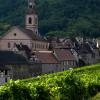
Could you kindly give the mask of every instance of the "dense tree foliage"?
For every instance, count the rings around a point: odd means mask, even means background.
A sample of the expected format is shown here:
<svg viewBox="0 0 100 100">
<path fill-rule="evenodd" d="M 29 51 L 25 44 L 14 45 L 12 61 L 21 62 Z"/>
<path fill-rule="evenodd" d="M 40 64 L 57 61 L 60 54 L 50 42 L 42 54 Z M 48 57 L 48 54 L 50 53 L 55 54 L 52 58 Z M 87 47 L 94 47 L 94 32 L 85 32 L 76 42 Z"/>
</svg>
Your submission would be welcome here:
<svg viewBox="0 0 100 100">
<path fill-rule="evenodd" d="M 95 37 L 100 36 L 100 0 L 36 0 L 37 2 L 37 7 L 39 18 L 39 29 L 42 34 L 48 34 L 52 33 L 51 35 L 55 34 L 55 31 L 60 31 L 59 33 L 63 32 L 66 35 L 75 35 L 88 36 Z M 4 32 L 6 28 L 7 30 L 9 27 L 4 28 L 6 23 L 8 25 L 6 26 L 19 25 L 24 26 L 24 21 L 25 9 L 27 6 L 27 0 L 11 0 L 3 1 L 5 0 L 0 0 L 0 26 L 1 32 Z M 1 27 L 1 24 L 3 24 L 4 26 Z M 60 35 L 57 33 L 58 37 Z"/>
<path fill-rule="evenodd" d="M 95 99 L 97 96 L 92 99 L 90 99 L 98 93 L 100 93 L 100 64 L 97 65 L 89 66 L 88 66 L 81 68 L 74 69 L 70 69 L 70 70 L 58 73 L 50 74 L 51 75 L 38 76 L 37 78 L 33 78 L 25 80 L 21 80 L 13 81 L 11 80 L 6 84 L 2 86 L 0 86 L 0 100 L 96 100 L 100 100 L 99 98 L 97 99 Z"/>
</svg>

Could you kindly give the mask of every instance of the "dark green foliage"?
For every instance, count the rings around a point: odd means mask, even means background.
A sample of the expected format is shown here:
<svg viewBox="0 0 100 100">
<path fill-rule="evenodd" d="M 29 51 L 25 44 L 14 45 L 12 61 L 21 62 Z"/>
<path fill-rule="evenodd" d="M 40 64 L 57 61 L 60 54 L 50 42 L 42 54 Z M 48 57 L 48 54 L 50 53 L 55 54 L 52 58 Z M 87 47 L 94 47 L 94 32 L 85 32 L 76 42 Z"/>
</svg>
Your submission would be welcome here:
<svg viewBox="0 0 100 100">
<path fill-rule="evenodd" d="M 39 77 L 26 80 L 9 81 L 8 83 L 0 87 L 0 100 L 87 100 L 95 95 L 99 92 L 100 92 L 100 64 L 97 65 L 75 69 L 66 71 L 64 72 L 56 73 L 54 74 L 41 76 Z"/>
<path fill-rule="evenodd" d="M 95 37 L 100 36 L 100 0 L 36 0 L 37 2 L 37 7 L 39 18 L 39 29 L 41 34 L 51 33 L 57 36 L 61 36 L 60 32 L 61 33 L 62 31 L 63 36 L 71 35 L 72 36 L 78 36 L 76 35 L 84 36 Z M 26 10 L 25 10 L 27 6 L 27 0 L 7 0 L 5 3 L 5 0 L 0 0 L 0 34 L 1 34 L 8 30 L 10 28 L 7 26 L 17 25 L 24 26 L 24 17 Z"/>
</svg>

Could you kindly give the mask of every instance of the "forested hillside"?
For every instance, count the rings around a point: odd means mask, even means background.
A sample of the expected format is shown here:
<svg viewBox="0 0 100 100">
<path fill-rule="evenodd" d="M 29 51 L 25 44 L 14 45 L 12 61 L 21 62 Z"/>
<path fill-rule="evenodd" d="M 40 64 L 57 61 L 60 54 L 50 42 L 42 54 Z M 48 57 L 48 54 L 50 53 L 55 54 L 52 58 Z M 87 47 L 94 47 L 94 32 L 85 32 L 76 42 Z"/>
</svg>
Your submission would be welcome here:
<svg viewBox="0 0 100 100">
<path fill-rule="evenodd" d="M 46 34 L 47 33 L 51 35 L 54 35 L 51 33 L 58 33 L 57 35 L 63 34 L 63 36 L 68 35 L 79 35 L 96 36 L 100 36 L 100 0 L 36 0 L 37 2 L 37 9 L 39 17 L 39 29 L 42 34 Z M 24 19 L 25 11 L 25 7 L 27 7 L 27 0 L 0 0 L 0 32 L 1 34 L 7 29 L 11 26 L 14 25 L 19 25 L 24 26 Z"/>
</svg>

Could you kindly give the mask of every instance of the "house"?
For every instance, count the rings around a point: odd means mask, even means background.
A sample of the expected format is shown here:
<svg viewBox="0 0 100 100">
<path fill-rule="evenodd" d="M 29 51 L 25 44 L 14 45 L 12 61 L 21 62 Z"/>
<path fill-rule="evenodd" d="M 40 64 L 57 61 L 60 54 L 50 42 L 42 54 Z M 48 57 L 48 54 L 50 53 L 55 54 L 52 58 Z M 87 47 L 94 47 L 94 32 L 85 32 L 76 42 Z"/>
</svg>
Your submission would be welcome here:
<svg viewBox="0 0 100 100">
<path fill-rule="evenodd" d="M 54 49 L 54 51 L 39 51 L 33 52 L 33 55 L 32 55 L 30 60 L 40 65 L 41 65 L 41 73 L 39 74 L 46 74 L 51 73 L 58 72 L 66 70 L 70 68 L 73 68 L 77 66 L 76 64 L 76 60 L 74 56 L 71 52 L 70 50 L 60 49 Z"/>
<path fill-rule="evenodd" d="M 94 54 L 91 49 L 89 45 L 87 44 L 82 44 L 81 48 L 78 50 L 79 58 L 80 59 L 83 61 L 84 61 L 85 65 L 88 65 L 93 63 Z"/>
<path fill-rule="evenodd" d="M 97 45 L 97 42 L 94 38 L 93 40 L 88 42 L 88 43 L 92 50 L 94 54 L 94 65 L 96 63 L 100 63 L 100 53 L 99 49 Z"/>
<path fill-rule="evenodd" d="M 77 66 L 76 64 L 76 60 L 74 56 L 70 50 L 66 49 L 54 49 L 54 53 L 53 53 L 58 61 L 60 62 L 60 67 L 59 71 L 63 71 L 69 69 L 69 68 L 73 68 Z"/>
<path fill-rule="evenodd" d="M 40 75 L 41 71 L 41 67 L 40 64 L 34 62 L 30 62 L 23 56 L 19 54 L 15 53 L 11 51 L 0 51 L 0 85 L 10 80 L 11 79 L 15 80 L 20 79 L 24 79 L 39 75 Z"/>
<path fill-rule="evenodd" d="M 51 37 L 53 38 L 48 38 L 48 40 L 50 44 L 50 49 L 58 48 L 69 49 L 76 48 L 74 47 L 78 46 L 78 42 L 76 38 L 70 37 L 58 38 L 60 37 Z"/>
<path fill-rule="evenodd" d="M 26 66 L 27 62 L 26 60 L 23 56 L 19 55 L 18 55 L 12 52 L 6 51 L 0 51 L 0 84 L 7 82 L 9 79 L 15 79 L 21 76 L 20 75 L 19 72 L 20 74 L 19 69 L 20 67 L 25 64 Z"/>
<path fill-rule="evenodd" d="M 41 73 L 39 74 L 44 74 L 53 73 L 59 71 L 60 64 L 53 54 L 52 51 L 38 51 L 33 53 L 33 58 L 32 56 L 33 60 L 34 61 L 39 64 L 41 65 Z"/>
<path fill-rule="evenodd" d="M 34 51 L 37 50 L 48 50 L 49 46 L 49 43 L 41 36 L 40 35 L 38 31 L 38 16 L 35 9 L 35 2 L 31 0 L 28 0 L 28 5 L 25 17 L 25 28 L 22 28 L 18 26 L 14 26 L 9 29 L 0 39 L 0 50 L 5 51 L 5 50 L 10 51 L 14 51 L 17 49 L 15 48 L 17 43 L 18 46 L 18 44 L 21 45 L 19 44 L 27 45 L 30 49 Z"/>
<path fill-rule="evenodd" d="M 100 62 L 100 53 L 99 49 L 97 45 L 98 45 L 98 43 L 96 39 L 87 38 L 83 39 L 84 41 L 80 44 L 79 45 L 79 49 L 78 47 L 77 51 L 79 55 L 79 60 L 81 57 L 81 61 L 82 59 L 86 65 L 91 64 L 95 64 Z"/>
</svg>

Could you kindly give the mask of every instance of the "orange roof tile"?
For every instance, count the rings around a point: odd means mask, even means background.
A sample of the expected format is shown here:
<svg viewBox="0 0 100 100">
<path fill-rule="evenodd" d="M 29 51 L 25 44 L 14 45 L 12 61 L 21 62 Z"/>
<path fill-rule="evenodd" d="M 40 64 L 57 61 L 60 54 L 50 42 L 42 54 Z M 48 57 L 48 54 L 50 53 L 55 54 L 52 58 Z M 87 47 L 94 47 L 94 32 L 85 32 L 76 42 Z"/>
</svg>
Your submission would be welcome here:
<svg viewBox="0 0 100 100">
<path fill-rule="evenodd" d="M 35 53 L 37 57 L 40 61 L 42 63 L 55 64 L 59 63 L 58 62 L 56 58 L 54 56 L 52 52 L 37 52 Z"/>
</svg>

